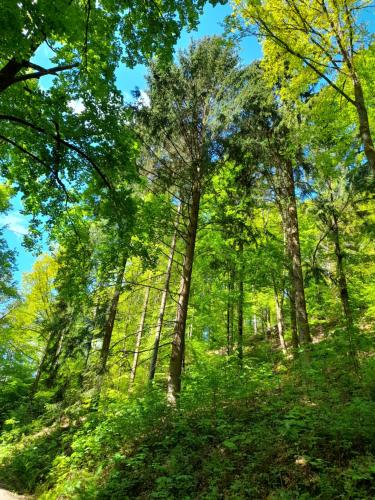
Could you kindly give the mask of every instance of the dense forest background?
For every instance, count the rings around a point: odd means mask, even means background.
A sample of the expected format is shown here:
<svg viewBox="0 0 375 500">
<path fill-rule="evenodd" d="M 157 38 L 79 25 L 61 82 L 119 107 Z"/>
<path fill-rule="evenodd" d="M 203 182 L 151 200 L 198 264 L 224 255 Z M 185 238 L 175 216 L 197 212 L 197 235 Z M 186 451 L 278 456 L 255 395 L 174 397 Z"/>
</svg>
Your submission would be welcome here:
<svg viewBox="0 0 375 500">
<path fill-rule="evenodd" d="M 375 214 L 374 195 L 375 43 L 369 26 L 375 6 L 366 0 L 234 0 L 224 36 L 205 37 L 176 54 L 173 50 L 182 30 L 197 27 L 206 0 L 55 0 L 4 0 L 0 16 L 0 212 L 5 216 L 14 199 L 22 200 L 23 213 L 31 221 L 23 244 L 38 257 L 19 287 L 15 280 L 16 254 L 6 241 L 4 226 L 0 234 L 0 487 L 42 499 L 131 499 L 135 498 L 200 499 L 362 499 L 375 497 Z M 125 102 L 116 82 L 116 71 L 141 63 L 148 66 L 147 91 L 134 90 L 132 103 Z M 238 42 L 256 36 L 262 45 L 262 58 L 249 64 L 239 58 Z M 34 63 L 34 53 L 44 45 L 54 54 L 47 67 Z M 51 78 L 47 89 L 39 81 L 48 74 Z"/>
</svg>

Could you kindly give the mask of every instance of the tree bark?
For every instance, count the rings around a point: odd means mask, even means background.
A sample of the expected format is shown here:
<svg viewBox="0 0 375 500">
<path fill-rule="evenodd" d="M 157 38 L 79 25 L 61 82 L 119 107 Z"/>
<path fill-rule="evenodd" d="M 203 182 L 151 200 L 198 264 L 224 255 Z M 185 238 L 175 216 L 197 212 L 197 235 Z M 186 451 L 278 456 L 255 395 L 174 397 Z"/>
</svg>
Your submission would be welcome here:
<svg viewBox="0 0 375 500">
<path fill-rule="evenodd" d="M 275 303 L 276 313 L 277 327 L 280 346 L 284 354 L 286 354 L 287 350 L 284 335 L 285 326 L 284 328 L 283 304 L 283 300 L 282 296 L 280 297 L 275 287 L 274 291 Z"/>
<path fill-rule="evenodd" d="M 136 337 L 136 341 L 131 371 L 130 378 L 130 386 L 134 382 L 137 368 L 138 364 L 139 352 L 142 338 L 144 329 L 145 320 L 147 312 L 148 305 L 150 292 L 150 287 L 146 287 L 144 302 L 140 322 Z"/>
<path fill-rule="evenodd" d="M 288 293 L 290 304 L 290 319 L 291 327 L 292 345 L 295 350 L 299 347 L 299 342 L 297 326 L 296 314 L 295 301 L 295 294 L 294 290 L 293 285 L 291 285 L 291 289 L 289 291 L 289 295 Z"/>
<path fill-rule="evenodd" d="M 359 363 L 357 355 L 357 348 L 354 336 L 353 321 L 349 295 L 343 260 L 345 259 L 341 249 L 338 220 L 337 215 L 333 213 L 332 233 L 334 242 L 336 258 L 337 272 L 338 283 L 341 301 L 347 326 L 347 332 L 349 344 L 349 353 L 355 370 L 358 371 L 359 367 Z"/>
<path fill-rule="evenodd" d="M 358 77 L 355 73 L 352 77 L 354 90 L 355 100 L 355 105 L 357 113 L 359 124 L 359 128 L 361 141 L 364 147 L 364 151 L 370 168 L 373 174 L 375 174 L 375 151 L 374 144 L 372 139 L 367 110 L 364 97 L 362 86 Z"/>
<path fill-rule="evenodd" d="M 265 311 L 266 332 L 266 336 L 269 340 L 270 339 L 272 335 L 271 322 L 271 318 L 270 309 L 267 305 L 264 311 Z"/>
<path fill-rule="evenodd" d="M 95 328 L 98 323 L 98 319 L 100 315 L 100 308 L 98 304 L 95 306 L 94 313 L 94 318 L 90 329 L 89 329 L 86 347 L 86 351 L 83 371 L 85 372 L 87 369 L 89 365 L 90 356 L 93 348 L 94 336 L 94 334 Z"/>
<path fill-rule="evenodd" d="M 257 335 L 258 334 L 257 317 L 255 313 L 254 312 L 253 319 L 253 323 L 254 335 Z"/>
<path fill-rule="evenodd" d="M 263 308 L 261 311 L 261 318 L 260 316 L 261 324 L 261 329 L 262 335 L 265 339 L 267 338 L 266 327 L 266 319 L 264 313 L 265 312 Z"/>
<path fill-rule="evenodd" d="M 101 332 L 101 336 L 103 340 L 100 356 L 100 364 L 99 373 L 102 374 L 106 371 L 106 367 L 109 354 L 110 345 L 117 311 L 119 299 L 121 293 L 123 280 L 125 272 L 126 260 L 125 260 L 117 276 L 113 295 L 108 308 L 104 324 Z"/>
<path fill-rule="evenodd" d="M 240 261 L 239 266 L 238 296 L 238 356 L 239 360 L 242 367 L 243 355 L 243 311 L 244 293 L 243 270 L 243 242 L 244 241 L 240 240 L 239 245 L 239 257 Z"/>
<path fill-rule="evenodd" d="M 149 381 L 152 382 L 154 378 L 155 374 L 157 361 L 160 342 L 164 318 L 165 311 L 168 295 L 175 250 L 176 246 L 177 236 L 177 228 L 178 226 L 181 208 L 181 204 L 180 202 L 178 209 L 177 217 L 175 225 L 175 231 L 171 243 L 165 279 L 164 288 L 162 294 L 157 324 L 155 332 L 154 343 L 152 357 L 150 365 L 149 377 Z"/>
<path fill-rule="evenodd" d="M 85 358 L 83 371 L 86 371 L 88 366 L 90 356 L 92 348 L 92 345 L 94 337 L 94 333 L 95 332 L 91 331 L 88 338 L 87 343 Z"/>
<path fill-rule="evenodd" d="M 77 63 L 52 67 L 53 68 L 43 68 L 34 64 L 28 60 L 19 61 L 15 58 L 11 58 L 0 70 L 0 93 L 4 91 L 9 87 L 19 82 L 34 79 L 38 79 L 46 75 L 56 75 L 60 72 L 78 67 Z M 34 69 L 34 72 L 25 72 L 21 75 L 19 74 L 22 69 Z"/>
<path fill-rule="evenodd" d="M 346 321 L 349 327 L 352 327 L 353 322 L 348 289 L 343 260 L 344 260 L 344 256 L 341 248 L 339 230 L 338 219 L 336 215 L 337 214 L 333 214 L 333 221 L 331 230 L 333 238 L 335 250 L 336 259 L 337 275 L 338 282 L 341 301 L 345 318 Z"/>
<path fill-rule="evenodd" d="M 189 221 L 185 237 L 185 248 L 180 285 L 176 316 L 173 337 L 168 379 L 167 398 L 170 404 L 175 405 L 181 388 L 181 380 L 182 366 L 184 354 L 185 332 L 190 290 L 192 272 L 193 266 L 195 246 L 198 224 L 199 209 L 201 193 L 200 188 L 196 187 L 193 191 L 188 213 Z"/>
<path fill-rule="evenodd" d="M 284 160 L 284 164 L 281 168 L 281 174 L 284 208 L 282 215 L 286 238 L 287 251 L 290 262 L 292 282 L 294 290 L 295 302 L 296 319 L 299 337 L 299 342 L 302 344 L 311 342 L 304 290 L 304 285 L 300 247 L 298 218 L 296 201 L 293 168 L 291 160 Z"/>
<path fill-rule="evenodd" d="M 234 271 L 232 267 L 229 272 L 228 285 L 228 289 L 227 312 L 227 320 L 226 324 L 227 334 L 227 351 L 228 357 L 232 353 L 233 341 L 233 302 L 233 298 L 232 293 L 233 295 L 234 279 Z"/>
<path fill-rule="evenodd" d="M 16 77 L 20 70 L 26 67 L 26 61 L 18 61 L 14 58 L 12 58 L 1 68 L 0 73 L 0 92 L 4 91 L 16 81 Z"/>
</svg>

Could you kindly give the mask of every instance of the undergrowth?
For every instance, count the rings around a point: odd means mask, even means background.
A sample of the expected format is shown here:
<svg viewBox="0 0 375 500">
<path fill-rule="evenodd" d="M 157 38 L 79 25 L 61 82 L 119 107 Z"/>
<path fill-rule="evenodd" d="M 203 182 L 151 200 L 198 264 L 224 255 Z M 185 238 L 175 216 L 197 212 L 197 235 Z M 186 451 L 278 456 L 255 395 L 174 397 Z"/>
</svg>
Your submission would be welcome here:
<svg viewBox="0 0 375 500">
<path fill-rule="evenodd" d="M 140 394 L 126 397 L 110 385 L 104 389 L 99 403 L 94 407 L 87 393 L 76 404 L 64 409 L 49 404 L 41 417 L 22 426 L 9 418 L 2 436 L 0 484 L 24 493 L 33 493 L 40 499 L 197 499 L 264 499 L 341 499 L 363 499 L 375 497 L 375 362 L 371 337 L 361 338 L 360 371 L 355 373 L 342 336 L 338 333 L 291 358 L 285 359 L 265 341 L 258 341 L 247 349 L 241 369 L 235 356 L 203 358 L 199 342 L 192 346 L 193 362 L 185 374 L 184 389 L 177 409 L 172 409 L 165 404 L 164 388 L 157 386 Z"/>
</svg>

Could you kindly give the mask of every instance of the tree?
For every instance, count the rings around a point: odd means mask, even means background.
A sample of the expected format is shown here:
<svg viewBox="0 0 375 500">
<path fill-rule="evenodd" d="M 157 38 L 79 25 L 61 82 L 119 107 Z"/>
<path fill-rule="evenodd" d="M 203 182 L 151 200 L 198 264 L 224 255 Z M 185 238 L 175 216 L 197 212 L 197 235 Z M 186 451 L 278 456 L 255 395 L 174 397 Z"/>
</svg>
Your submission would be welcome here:
<svg viewBox="0 0 375 500">
<path fill-rule="evenodd" d="M 153 350 L 149 374 L 149 381 L 152 382 L 154 378 L 155 374 L 159 348 L 163 324 L 167 300 L 170 289 L 170 281 L 176 246 L 178 225 L 180 216 L 181 204 L 179 204 L 177 214 L 174 233 L 173 235 L 169 253 L 164 285 L 160 304 L 160 308 L 156 326 Z"/>
<path fill-rule="evenodd" d="M 257 172 L 257 176 L 274 198 L 281 215 L 289 264 L 292 286 L 292 292 L 300 341 L 303 343 L 311 341 L 309 329 L 305 296 L 299 234 L 295 179 L 299 167 L 304 162 L 300 144 L 292 140 L 291 124 L 294 117 L 289 115 L 286 106 L 278 102 L 273 91 L 269 89 L 263 79 L 264 75 L 259 65 L 255 63 L 249 67 L 247 77 L 247 86 L 241 96 L 242 109 L 235 121 L 238 140 L 233 142 L 231 154 L 235 161 L 239 156 L 250 172 Z"/>
<path fill-rule="evenodd" d="M 187 52 L 180 54 L 178 65 L 154 65 L 149 76 L 149 92 L 151 107 L 140 111 L 143 128 L 143 142 L 153 161 L 154 175 L 173 190 L 177 199 L 181 202 L 182 229 L 181 234 L 184 244 L 182 269 L 172 348 L 168 387 L 168 397 L 171 404 L 176 404 L 176 398 L 180 390 L 185 337 L 185 331 L 195 247 L 201 198 L 210 176 L 222 157 L 223 150 L 218 140 L 222 133 L 218 121 L 219 114 L 218 105 L 224 100 L 223 85 L 235 87 L 233 81 L 233 71 L 238 63 L 238 59 L 231 46 L 219 38 L 206 39 L 192 45 Z"/>
<path fill-rule="evenodd" d="M 328 85 L 342 98 L 356 110 L 359 135 L 370 170 L 375 174 L 375 152 L 369 119 L 363 80 L 363 62 L 366 52 L 366 46 L 370 48 L 371 40 L 360 20 L 361 11 L 370 6 L 367 1 L 343 0 L 338 1 L 315 0 L 311 3 L 303 0 L 267 0 L 259 2 L 236 0 L 236 11 L 242 34 L 252 30 L 249 24 L 257 27 L 256 34 L 264 39 L 265 62 L 267 74 L 273 84 L 281 79 L 284 83 L 284 92 L 290 92 L 295 100 L 299 100 L 299 95 L 305 92 L 309 93 L 313 85 L 321 86 Z M 345 85 L 350 82 L 350 87 Z"/>
<path fill-rule="evenodd" d="M 136 340 L 134 353 L 132 366 L 130 376 L 130 384 L 133 384 L 136 374 L 138 363 L 139 354 L 142 338 L 144 331 L 146 317 L 150 294 L 150 287 L 146 286 L 140 322 L 136 336 Z"/>
</svg>

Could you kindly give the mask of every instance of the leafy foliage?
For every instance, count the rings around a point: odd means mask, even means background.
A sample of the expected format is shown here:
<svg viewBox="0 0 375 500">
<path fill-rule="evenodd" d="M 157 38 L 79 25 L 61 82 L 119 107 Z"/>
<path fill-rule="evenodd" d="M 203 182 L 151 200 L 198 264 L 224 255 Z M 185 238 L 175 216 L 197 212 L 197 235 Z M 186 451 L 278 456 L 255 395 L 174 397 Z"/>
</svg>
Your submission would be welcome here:
<svg viewBox="0 0 375 500">
<path fill-rule="evenodd" d="M 0 214 L 5 214 L 15 193 L 21 193 L 24 213 L 31 217 L 30 230 L 23 243 L 37 253 L 43 237 L 48 244 L 17 291 L 13 276 L 16 256 L 0 233 L 0 465 L 0 485 L 43 499 L 224 498 L 373 498 L 375 469 L 374 256 L 374 204 L 371 173 L 373 112 L 371 63 L 374 50 L 356 16 L 361 3 L 341 2 L 235 2 L 232 28 L 245 34 L 256 25 L 264 39 L 264 59 L 242 68 L 234 41 L 215 36 L 195 42 L 173 62 L 170 54 L 182 27 L 194 28 L 205 1 L 103 2 L 45 2 L 24 1 L 13 16 L 11 2 L 5 2 L 0 23 L 3 29 L 0 76 L 0 169 L 5 183 L 0 185 Z M 147 100 L 136 91 L 133 106 L 125 105 L 114 75 L 124 62 L 129 68 L 140 61 L 149 64 Z M 45 43 L 54 53 L 49 70 L 34 64 L 34 55 Z M 53 76 L 47 89 L 39 82 L 48 75 Z"/>
</svg>

